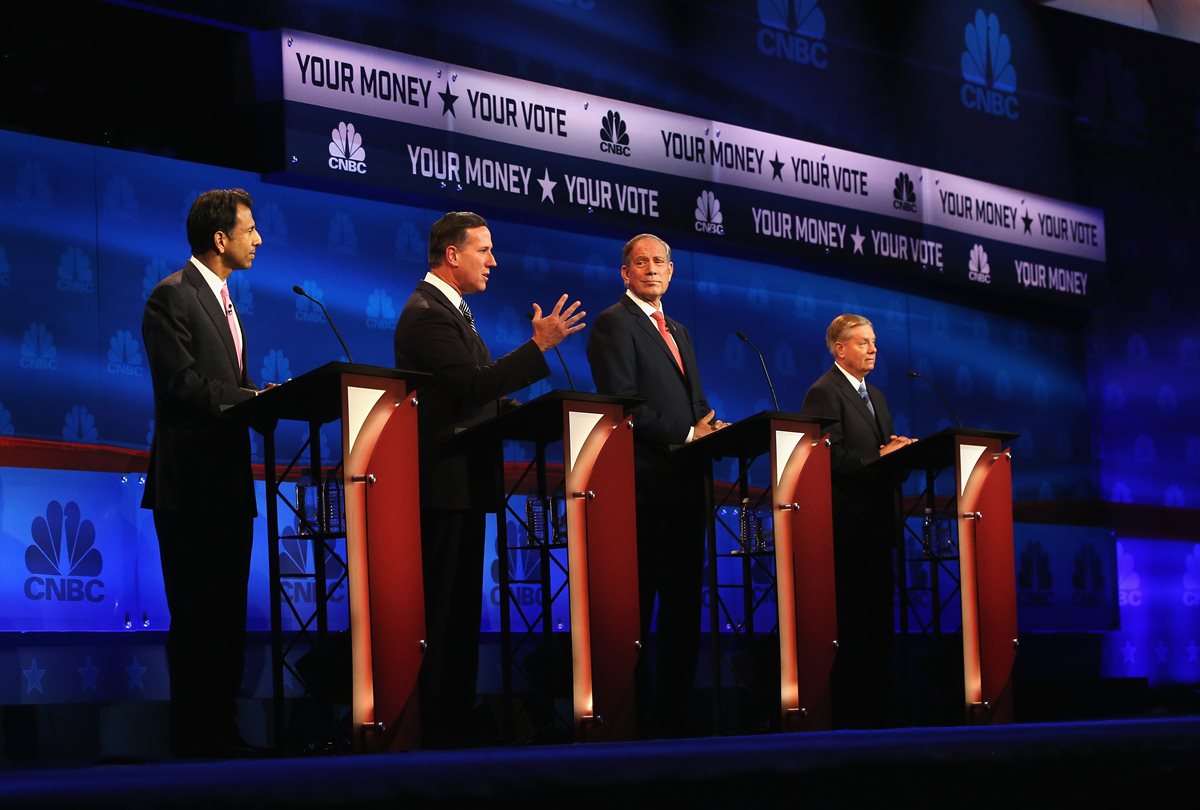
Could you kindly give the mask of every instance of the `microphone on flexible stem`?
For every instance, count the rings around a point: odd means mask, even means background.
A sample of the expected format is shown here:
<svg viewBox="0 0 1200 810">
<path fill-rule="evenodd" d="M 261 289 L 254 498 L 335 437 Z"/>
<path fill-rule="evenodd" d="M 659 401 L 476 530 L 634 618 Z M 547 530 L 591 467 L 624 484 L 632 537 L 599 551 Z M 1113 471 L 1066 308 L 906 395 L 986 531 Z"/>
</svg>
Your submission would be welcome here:
<svg viewBox="0 0 1200 810">
<path fill-rule="evenodd" d="M 949 414 L 954 420 L 959 428 L 963 428 L 963 424 L 954 411 L 949 402 L 938 387 L 934 384 L 932 379 L 914 370 L 909 370 L 905 373 L 911 378 L 919 378 L 925 380 L 943 404 Z"/>
<path fill-rule="evenodd" d="M 553 348 L 560 362 L 568 381 L 568 383 L 572 392 L 577 392 L 569 370 L 557 345 L 553 347 Z M 526 317 L 532 322 L 534 315 L 532 312 L 527 312 Z"/>
<path fill-rule="evenodd" d="M 738 338 L 752 347 L 758 356 L 769 388 L 773 399 L 776 411 L 780 410 L 774 386 L 772 382 L 763 356 L 761 352 L 757 347 L 748 337 L 744 332 L 738 331 L 736 334 Z"/>
<path fill-rule="evenodd" d="M 293 285 L 292 290 L 294 293 L 311 301 L 317 305 L 325 315 L 326 319 L 342 347 L 348 361 L 352 363 L 353 361 L 347 347 L 328 312 L 322 302 L 308 294 L 300 285 Z"/>
</svg>

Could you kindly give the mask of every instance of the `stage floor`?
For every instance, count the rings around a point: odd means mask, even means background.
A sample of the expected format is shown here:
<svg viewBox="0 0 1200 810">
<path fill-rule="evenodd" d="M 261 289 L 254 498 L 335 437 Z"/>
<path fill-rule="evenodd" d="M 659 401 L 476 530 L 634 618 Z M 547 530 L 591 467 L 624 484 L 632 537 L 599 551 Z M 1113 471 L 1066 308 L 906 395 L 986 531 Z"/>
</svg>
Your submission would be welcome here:
<svg viewBox="0 0 1200 810">
<path fill-rule="evenodd" d="M 459 807 L 482 800 L 541 804 L 551 801 L 569 808 L 691 805 L 861 807 L 882 801 L 898 807 L 1082 807 L 1135 805 L 1169 796 L 1192 795 L 1200 779 L 1200 715 L 1108 721 L 770 734 L 622 743 L 584 743 L 445 751 L 190 762 L 164 760 L 75 767 L 24 767 L 0 772 L 0 807 L 144 808 L 185 807 L 303 808 L 307 807 L 374 808 L 407 802 L 422 807 Z"/>
</svg>

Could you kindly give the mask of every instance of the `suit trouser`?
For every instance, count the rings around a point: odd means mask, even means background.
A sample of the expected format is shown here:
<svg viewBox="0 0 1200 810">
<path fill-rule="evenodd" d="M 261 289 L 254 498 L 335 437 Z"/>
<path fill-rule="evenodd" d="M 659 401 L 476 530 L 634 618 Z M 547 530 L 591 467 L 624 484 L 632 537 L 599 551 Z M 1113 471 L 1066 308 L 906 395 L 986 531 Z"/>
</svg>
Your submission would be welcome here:
<svg viewBox="0 0 1200 810">
<path fill-rule="evenodd" d="M 473 510 L 456 511 L 428 509 L 422 512 L 422 554 L 427 648 L 420 672 L 420 684 L 423 734 L 427 745 L 451 745 L 470 741 L 472 711 L 475 703 L 479 656 L 485 523 L 485 512 Z"/>
<path fill-rule="evenodd" d="M 644 725 L 656 725 L 665 733 L 686 733 L 692 730 L 692 697 L 699 654 L 701 605 L 705 542 L 704 496 L 701 481 L 689 479 L 652 499 L 638 499 L 637 508 L 639 601 L 643 644 L 648 643 L 653 656 L 652 666 L 644 653 L 639 666 L 642 701 L 641 720 Z M 648 684 L 651 665 L 654 673 L 653 688 Z"/>
<path fill-rule="evenodd" d="M 171 619 L 167 645 L 173 735 L 180 736 L 229 732 L 235 729 L 236 701 L 243 679 L 246 633 L 247 595 L 254 520 L 248 516 L 229 518 L 214 514 L 155 510 L 154 517 L 166 594 Z"/>
</svg>

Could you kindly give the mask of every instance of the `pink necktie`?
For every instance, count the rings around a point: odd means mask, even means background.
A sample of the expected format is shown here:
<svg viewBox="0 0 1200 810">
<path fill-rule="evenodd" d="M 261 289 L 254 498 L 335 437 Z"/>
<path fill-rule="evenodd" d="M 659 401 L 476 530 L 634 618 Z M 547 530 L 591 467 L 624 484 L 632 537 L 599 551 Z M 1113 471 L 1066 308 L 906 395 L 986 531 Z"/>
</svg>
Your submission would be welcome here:
<svg viewBox="0 0 1200 810">
<path fill-rule="evenodd" d="M 686 374 L 682 362 L 680 353 L 676 343 L 670 331 L 667 327 L 663 313 L 657 311 L 651 314 L 658 327 L 660 333 L 671 351 L 677 365 L 682 373 Z"/>
<path fill-rule="evenodd" d="M 227 285 L 223 284 L 220 293 L 227 320 L 231 333 L 237 357 L 239 372 L 242 370 L 242 343 L 240 330 L 228 290 Z"/>
</svg>

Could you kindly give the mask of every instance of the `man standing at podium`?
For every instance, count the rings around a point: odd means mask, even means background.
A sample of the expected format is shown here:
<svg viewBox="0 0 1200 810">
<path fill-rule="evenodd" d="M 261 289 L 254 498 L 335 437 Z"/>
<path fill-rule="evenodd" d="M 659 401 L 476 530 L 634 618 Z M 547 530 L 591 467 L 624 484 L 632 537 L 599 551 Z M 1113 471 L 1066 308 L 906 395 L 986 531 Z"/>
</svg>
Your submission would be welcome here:
<svg viewBox="0 0 1200 810">
<path fill-rule="evenodd" d="M 716 418 L 703 393 L 694 346 L 685 326 L 665 316 L 662 304 L 673 274 L 670 247 L 653 234 L 639 234 L 623 247 L 621 272 L 627 292 L 595 320 L 586 351 L 598 393 L 645 399 L 633 411 L 639 596 L 642 640 L 654 651 L 652 662 L 645 654 L 639 662 L 640 718 L 644 735 L 684 736 L 696 731 L 692 722 L 692 692 L 699 651 L 701 597 L 706 527 L 703 469 L 673 459 L 671 449 L 726 426 Z M 650 630 L 656 598 L 658 610 L 653 641 Z M 654 688 L 650 691 L 648 667 L 654 667 Z"/>
<path fill-rule="evenodd" d="M 893 421 L 883 391 L 865 381 L 875 366 L 878 345 L 871 321 L 861 315 L 841 314 L 827 328 L 826 344 L 835 361 L 832 367 L 812 384 L 803 401 L 803 413 L 838 418 L 829 428 L 838 630 L 838 648 L 832 683 L 835 728 L 863 728 L 890 725 L 894 719 L 894 689 L 891 660 L 893 629 L 893 555 L 898 529 L 897 481 L 872 473 L 870 463 L 915 441 L 893 433 Z"/>
<path fill-rule="evenodd" d="M 427 646 L 420 674 L 423 743 L 428 748 L 460 747 L 480 742 L 473 718 L 479 651 L 486 510 L 495 502 L 494 471 L 488 463 L 470 465 L 467 453 L 447 445 L 456 428 L 498 414 L 504 397 L 549 375 L 544 353 L 585 326 L 579 300 L 567 306 L 568 295 L 562 295 L 551 312 L 543 317 L 539 304 L 532 304 L 532 339 L 494 362 L 477 329 L 466 297 L 484 291 L 496 262 L 491 234 L 484 218 L 472 212 L 449 212 L 431 226 L 428 252 L 429 270 L 403 307 L 393 338 L 397 368 L 429 372 L 433 379 L 417 385 L 422 551 Z"/>
<path fill-rule="evenodd" d="M 251 213 L 252 199 L 243 189 L 206 191 L 194 201 L 185 223 L 192 256 L 182 269 L 166 277 L 151 291 L 144 310 L 142 332 L 152 378 L 155 422 L 142 508 L 152 508 L 171 623 L 166 646 L 171 689 L 171 747 L 175 756 L 246 756 L 255 753 L 242 738 L 236 726 L 236 699 L 243 677 L 248 579 L 256 503 L 247 424 L 221 416 L 224 409 L 258 395 L 246 369 L 245 334 L 226 282 L 234 271 L 249 269 L 262 242 Z"/>
</svg>

